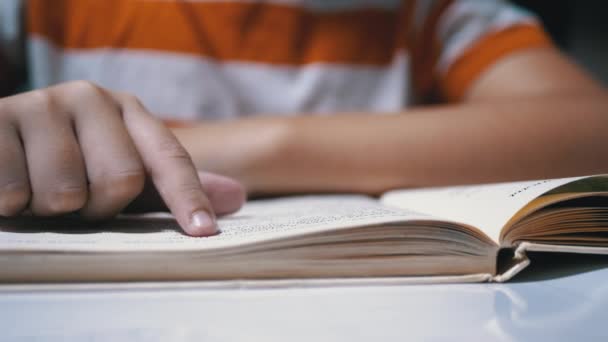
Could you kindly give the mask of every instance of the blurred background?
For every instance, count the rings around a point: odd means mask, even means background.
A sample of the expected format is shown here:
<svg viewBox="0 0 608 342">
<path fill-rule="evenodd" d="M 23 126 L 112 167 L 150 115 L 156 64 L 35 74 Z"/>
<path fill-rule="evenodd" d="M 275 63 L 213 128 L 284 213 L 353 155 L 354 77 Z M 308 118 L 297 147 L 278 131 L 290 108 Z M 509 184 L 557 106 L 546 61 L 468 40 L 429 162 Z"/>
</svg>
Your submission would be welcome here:
<svg viewBox="0 0 608 342">
<path fill-rule="evenodd" d="M 514 3 L 527 8 L 538 14 L 555 41 L 561 48 L 572 56 L 598 79 L 603 81 L 606 86 L 608 83 L 608 1 L 592 0 L 513 0 Z"/>
</svg>

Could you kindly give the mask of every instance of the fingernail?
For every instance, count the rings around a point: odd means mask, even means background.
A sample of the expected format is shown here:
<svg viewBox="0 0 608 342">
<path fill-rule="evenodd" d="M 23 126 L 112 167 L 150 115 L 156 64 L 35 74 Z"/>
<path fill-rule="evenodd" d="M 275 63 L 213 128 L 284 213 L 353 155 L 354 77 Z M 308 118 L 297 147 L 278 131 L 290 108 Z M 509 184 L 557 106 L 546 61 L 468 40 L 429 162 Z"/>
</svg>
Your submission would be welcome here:
<svg viewBox="0 0 608 342">
<path fill-rule="evenodd" d="M 204 211 L 199 211 L 192 214 L 191 225 L 191 233 L 194 235 L 211 235 L 217 233 L 217 226 L 215 221 L 213 217 L 208 213 Z"/>
</svg>

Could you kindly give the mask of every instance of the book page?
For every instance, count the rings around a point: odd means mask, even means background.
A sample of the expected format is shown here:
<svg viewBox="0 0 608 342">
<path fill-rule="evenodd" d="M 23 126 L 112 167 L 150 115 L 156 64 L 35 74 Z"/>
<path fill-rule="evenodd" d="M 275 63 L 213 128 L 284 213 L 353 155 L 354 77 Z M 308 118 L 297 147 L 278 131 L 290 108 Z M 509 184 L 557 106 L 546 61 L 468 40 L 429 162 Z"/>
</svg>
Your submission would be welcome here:
<svg viewBox="0 0 608 342">
<path fill-rule="evenodd" d="M 100 225 L 75 219 L 41 220 L 36 218 L 6 219 L 0 220 L 0 251 L 101 251 L 168 250 L 195 250 L 221 248 L 330 230 L 403 221 L 429 217 L 407 211 L 382 207 L 376 200 L 362 196 L 343 195 L 345 196 L 312 196 L 253 201 L 249 202 L 237 214 L 219 219 L 220 234 L 210 237 L 191 237 L 184 235 L 171 215 L 165 214 L 157 214 L 133 217 L 122 217 Z"/>
<path fill-rule="evenodd" d="M 412 210 L 468 224 L 478 228 L 486 234 L 499 245 L 499 239 L 502 228 L 509 220 L 515 214 L 529 202 L 546 192 L 560 186 L 586 177 L 569 178 L 546 180 L 503 183 L 480 185 L 391 191 L 382 196 L 381 201 L 385 205 Z"/>
</svg>

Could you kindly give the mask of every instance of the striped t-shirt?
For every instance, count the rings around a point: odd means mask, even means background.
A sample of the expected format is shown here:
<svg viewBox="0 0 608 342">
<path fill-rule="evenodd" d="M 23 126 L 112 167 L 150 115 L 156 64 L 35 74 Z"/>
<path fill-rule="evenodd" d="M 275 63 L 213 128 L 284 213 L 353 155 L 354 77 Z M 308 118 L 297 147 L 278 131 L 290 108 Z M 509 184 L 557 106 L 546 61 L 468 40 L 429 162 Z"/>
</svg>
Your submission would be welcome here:
<svg viewBox="0 0 608 342">
<path fill-rule="evenodd" d="M 361 112 L 393 112 L 432 99 L 445 102 L 459 101 L 484 70 L 499 59 L 516 51 L 551 44 L 532 15 L 504 1 L 498 0 L 114 0 L 2 0 L 0 7 L 0 47 L 13 62 L 26 61 L 32 87 L 39 88 L 70 80 L 89 80 L 109 89 L 134 93 L 153 112 L 167 119 L 217 119 L 261 114 L 294 115 L 304 113 Z M 25 51 L 18 51 L 16 37 L 25 37 Z"/>
</svg>

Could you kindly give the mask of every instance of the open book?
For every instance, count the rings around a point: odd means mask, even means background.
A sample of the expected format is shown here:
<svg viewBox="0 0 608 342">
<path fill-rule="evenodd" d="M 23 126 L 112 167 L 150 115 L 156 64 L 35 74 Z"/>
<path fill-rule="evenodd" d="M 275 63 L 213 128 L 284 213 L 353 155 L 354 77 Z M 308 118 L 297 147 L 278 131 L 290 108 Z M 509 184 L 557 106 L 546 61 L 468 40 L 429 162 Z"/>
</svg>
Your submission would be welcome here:
<svg viewBox="0 0 608 342">
<path fill-rule="evenodd" d="M 355 195 L 309 196 L 251 201 L 237 214 L 219 220 L 220 234 L 212 237 L 196 238 L 184 236 L 171 216 L 164 214 L 131 217 L 125 216 L 100 224 L 93 224 L 74 219 L 45 219 L 25 218 L 0 220 L 0 282 L 100 281 L 224 279 L 255 279 L 377 277 L 444 282 L 461 282 L 506 281 L 528 264 L 527 251 L 567 252 L 608 254 L 608 175 L 560 179 L 455 187 L 391 191 L 377 199 Z M 508 260 L 499 268 L 499 255 Z"/>
</svg>

